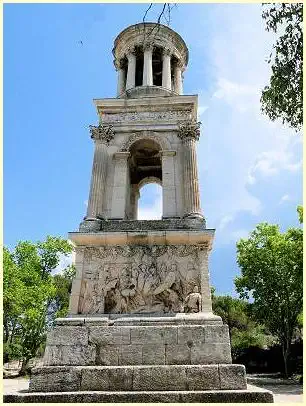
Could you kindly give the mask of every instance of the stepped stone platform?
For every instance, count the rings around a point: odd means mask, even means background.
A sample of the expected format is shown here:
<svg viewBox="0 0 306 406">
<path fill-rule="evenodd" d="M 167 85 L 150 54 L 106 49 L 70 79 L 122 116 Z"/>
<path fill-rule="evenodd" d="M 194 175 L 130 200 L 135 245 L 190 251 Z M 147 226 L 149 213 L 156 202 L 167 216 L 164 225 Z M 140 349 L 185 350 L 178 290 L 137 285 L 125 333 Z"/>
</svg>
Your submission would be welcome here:
<svg viewBox="0 0 306 406">
<path fill-rule="evenodd" d="M 219 317 L 212 314 L 193 314 L 159 315 L 155 314 L 139 315 L 102 315 L 95 317 L 72 317 L 64 319 L 57 319 L 55 327 L 48 335 L 43 367 L 33 368 L 28 392 L 5 395 L 4 402 L 27 402 L 31 403 L 56 402 L 167 402 L 226 402 L 238 403 L 245 402 L 273 402 L 272 392 L 261 390 L 248 390 L 246 382 L 245 366 L 231 363 L 228 327 L 222 324 Z"/>
</svg>

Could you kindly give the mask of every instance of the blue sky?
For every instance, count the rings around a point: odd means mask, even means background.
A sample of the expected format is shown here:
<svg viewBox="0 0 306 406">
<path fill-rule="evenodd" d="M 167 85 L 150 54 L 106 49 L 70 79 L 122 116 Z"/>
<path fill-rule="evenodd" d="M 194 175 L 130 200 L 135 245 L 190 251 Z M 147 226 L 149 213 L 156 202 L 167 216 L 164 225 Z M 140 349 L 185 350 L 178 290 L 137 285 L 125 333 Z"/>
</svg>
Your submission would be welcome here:
<svg viewBox="0 0 306 406">
<path fill-rule="evenodd" d="M 86 211 L 93 153 L 93 147 L 87 126 L 98 122 L 92 98 L 116 97 L 116 74 L 112 61 L 112 42 L 121 30 L 142 20 L 147 4 L 4 4 L 4 243 L 11 248 L 20 240 L 40 240 L 49 235 L 67 236 L 67 232 L 76 230 Z M 209 228 L 216 228 L 216 237 L 210 260 L 211 283 L 216 287 L 218 293 L 234 294 L 233 278 L 239 273 L 236 263 L 236 240 L 246 236 L 259 222 L 266 221 L 280 224 L 282 230 L 297 224 L 296 206 L 302 203 L 302 138 L 279 123 L 272 123 L 260 113 L 260 90 L 268 83 L 270 69 L 266 62 L 274 40 L 273 34 L 265 32 L 261 14 L 261 4 L 179 4 L 172 12 L 171 27 L 183 37 L 189 48 L 190 58 L 184 81 L 184 94 L 199 94 L 199 118 L 202 123 L 201 138 L 198 144 L 198 159 L 202 207 Z M 141 199 L 140 217 L 155 217 L 160 214 L 161 194 L 158 188 L 148 186 Z M 156 4 L 146 19 L 155 21 L 161 6 Z"/>
</svg>

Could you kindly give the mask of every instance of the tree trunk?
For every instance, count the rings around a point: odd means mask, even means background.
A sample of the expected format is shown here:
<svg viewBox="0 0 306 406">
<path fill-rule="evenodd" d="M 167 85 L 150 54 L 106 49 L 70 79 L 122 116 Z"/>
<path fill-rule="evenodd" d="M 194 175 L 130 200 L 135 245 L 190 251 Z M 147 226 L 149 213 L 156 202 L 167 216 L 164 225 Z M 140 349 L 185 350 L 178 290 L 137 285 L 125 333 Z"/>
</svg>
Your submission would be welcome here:
<svg viewBox="0 0 306 406">
<path fill-rule="evenodd" d="M 23 359 L 22 362 L 21 368 L 19 372 L 19 376 L 23 376 L 27 374 L 28 371 L 27 371 L 29 360 L 30 359 Z"/>
<path fill-rule="evenodd" d="M 284 363 L 284 374 L 286 378 L 288 378 L 290 374 L 290 372 L 288 366 L 288 360 L 290 353 L 290 341 L 287 340 L 289 339 L 285 339 L 285 340 L 282 344 L 282 351 Z"/>
</svg>

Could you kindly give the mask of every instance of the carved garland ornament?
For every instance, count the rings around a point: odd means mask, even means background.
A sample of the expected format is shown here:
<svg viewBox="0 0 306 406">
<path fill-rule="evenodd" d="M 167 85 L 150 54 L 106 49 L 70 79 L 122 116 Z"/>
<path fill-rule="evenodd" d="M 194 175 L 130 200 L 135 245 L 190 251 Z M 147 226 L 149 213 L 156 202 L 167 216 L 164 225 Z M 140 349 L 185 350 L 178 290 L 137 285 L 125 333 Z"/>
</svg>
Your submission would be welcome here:
<svg viewBox="0 0 306 406">
<path fill-rule="evenodd" d="M 160 137 L 152 135 L 149 135 L 141 133 L 142 134 L 132 134 L 123 144 L 120 151 L 123 152 L 128 151 L 133 143 L 139 140 L 144 139 L 151 139 L 158 143 L 161 147 L 164 151 L 165 150 L 169 149 L 165 142 Z"/>
<path fill-rule="evenodd" d="M 90 125 L 89 128 L 90 128 L 91 138 L 97 141 L 100 141 L 109 144 L 110 141 L 113 140 L 115 133 L 112 125 L 102 126 L 104 125 L 94 126 Z"/>
<path fill-rule="evenodd" d="M 200 128 L 201 122 L 197 122 L 194 120 L 189 120 L 191 121 L 184 122 L 179 125 L 178 137 L 182 139 L 183 140 L 187 138 L 192 138 L 198 141 L 200 136 Z"/>
</svg>

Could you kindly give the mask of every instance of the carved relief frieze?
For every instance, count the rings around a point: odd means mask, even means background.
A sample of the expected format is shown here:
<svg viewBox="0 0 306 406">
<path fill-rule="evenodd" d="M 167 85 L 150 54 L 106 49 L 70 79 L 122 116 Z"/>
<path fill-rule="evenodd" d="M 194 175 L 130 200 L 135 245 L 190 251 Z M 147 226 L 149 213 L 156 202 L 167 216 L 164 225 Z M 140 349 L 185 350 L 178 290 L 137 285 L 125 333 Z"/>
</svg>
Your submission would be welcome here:
<svg viewBox="0 0 306 406">
<path fill-rule="evenodd" d="M 198 311 L 201 311 L 201 304 L 197 299 L 196 291 L 201 282 L 200 271 L 199 252 L 200 248 L 195 245 L 131 245 L 121 246 L 90 247 L 85 249 L 85 257 L 91 261 L 84 266 L 79 308 L 79 312 L 83 314 L 114 313 L 170 312 L 181 312 L 186 311 L 195 312 L 198 305 Z"/>
<path fill-rule="evenodd" d="M 156 112 L 152 111 L 136 112 L 117 113 L 107 114 L 101 114 L 101 118 L 104 123 L 125 122 L 131 122 L 135 121 L 148 120 L 152 121 L 161 120 L 183 119 L 187 119 L 191 117 L 191 110 L 184 111 L 168 111 Z"/>
</svg>

